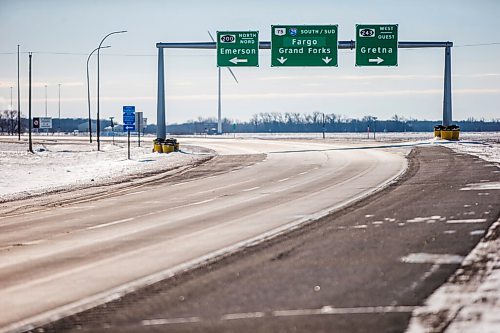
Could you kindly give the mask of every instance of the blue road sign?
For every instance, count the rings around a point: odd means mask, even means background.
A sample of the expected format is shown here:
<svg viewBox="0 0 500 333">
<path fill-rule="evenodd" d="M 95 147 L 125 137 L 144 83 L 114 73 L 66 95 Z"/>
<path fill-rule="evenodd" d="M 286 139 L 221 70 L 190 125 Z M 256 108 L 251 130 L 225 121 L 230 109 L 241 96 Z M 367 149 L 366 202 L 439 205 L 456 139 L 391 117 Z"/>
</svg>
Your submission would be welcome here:
<svg viewBox="0 0 500 333">
<path fill-rule="evenodd" d="M 126 131 L 135 131 L 135 106 L 123 106 L 123 124 L 124 122 L 123 130 Z"/>
</svg>

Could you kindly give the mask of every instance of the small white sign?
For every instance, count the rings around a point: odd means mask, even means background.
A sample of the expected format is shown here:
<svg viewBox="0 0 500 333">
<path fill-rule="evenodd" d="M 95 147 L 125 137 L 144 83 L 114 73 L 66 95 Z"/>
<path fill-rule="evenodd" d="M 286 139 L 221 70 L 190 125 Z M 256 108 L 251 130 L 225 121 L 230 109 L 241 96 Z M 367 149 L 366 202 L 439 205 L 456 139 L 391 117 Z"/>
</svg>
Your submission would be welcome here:
<svg viewBox="0 0 500 333">
<path fill-rule="evenodd" d="M 276 33 L 274 34 L 278 36 L 282 36 L 286 35 L 286 28 L 275 28 L 274 33 Z"/>
<path fill-rule="evenodd" d="M 52 118 L 48 117 L 40 117 L 40 129 L 51 129 L 52 127 Z"/>
</svg>

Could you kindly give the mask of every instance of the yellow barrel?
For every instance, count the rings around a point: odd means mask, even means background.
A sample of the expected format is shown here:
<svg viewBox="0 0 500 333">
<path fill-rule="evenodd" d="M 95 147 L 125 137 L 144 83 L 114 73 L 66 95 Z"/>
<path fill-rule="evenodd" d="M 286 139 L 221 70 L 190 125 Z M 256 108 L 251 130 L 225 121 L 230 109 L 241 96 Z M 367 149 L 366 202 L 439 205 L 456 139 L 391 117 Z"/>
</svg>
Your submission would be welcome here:
<svg viewBox="0 0 500 333">
<path fill-rule="evenodd" d="M 174 146 L 170 144 L 164 144 L 162 145 L 163 153 L 170 153 L 174 151 Z"/>
<path fill-rule="evenodd" d="M 453 138 L 453 131 L 451 130 L 441 130 L 441 138 L 445 140 L 452 140 Z"/>
<path fill-rule="evenodd" d="M 161 152 L 163 152 L 162 148 L 162 144 L 160 143 L 154 142 L 153 152 L 163 153 Z"/>
<path fill-rule="evenodd" d="M 434 129 L 434 137 L 436 137 L 440 138 L 441 136 L 441 130 L 438 129 Z"/>
<path fill-rule="evenodd" d="M 450 140 L 458 141 L 459 139 L 460 130 L 459 129 L 456 129 L 452 130 L 452 139 Z"/>
</svg>

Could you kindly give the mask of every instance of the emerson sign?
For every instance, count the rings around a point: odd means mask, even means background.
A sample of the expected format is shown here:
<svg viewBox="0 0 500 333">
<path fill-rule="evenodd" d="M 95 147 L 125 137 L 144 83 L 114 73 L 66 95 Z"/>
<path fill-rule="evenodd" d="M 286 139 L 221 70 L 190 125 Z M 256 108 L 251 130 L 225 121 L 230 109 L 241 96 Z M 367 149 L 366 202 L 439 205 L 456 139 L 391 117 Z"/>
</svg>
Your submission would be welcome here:
<svg viewBox="0 0 500 333">
<path fill-rule="evenodd" d="M 259 48 L 258 31 L 217 31 L 217 40 L 216 44 L 217 48 L 217 66 L 222 67 L 233 67 L 258 66 L 258 52 Z"/>
<path fill-rule="evenodd" d="M 356 25 L 356 66 L 398 66 L 398 25 L 387 25 Z"/>
</svg>

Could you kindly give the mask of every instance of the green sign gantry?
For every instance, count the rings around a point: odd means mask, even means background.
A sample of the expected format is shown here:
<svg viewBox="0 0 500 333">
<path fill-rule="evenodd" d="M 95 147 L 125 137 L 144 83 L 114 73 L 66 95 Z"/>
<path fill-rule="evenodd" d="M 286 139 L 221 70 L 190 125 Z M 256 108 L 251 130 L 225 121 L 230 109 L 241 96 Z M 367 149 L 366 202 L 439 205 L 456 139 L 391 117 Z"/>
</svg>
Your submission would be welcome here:
<svg viewBox="0 0 500 333">
<path fill-rule="evenodd" d="M 217 67 L 233 67 L 258 66 L 258 56 L 259 46 L 258 31 L 217 31 Z"/>
<path fill-rule="evenodd" d="M 398 25 L 390 24 L 384 25 L 356 25 L 356 66 L 398 66 Z"/>
<path fill-rule="evenodd" d="M 297 25 L 292 26 L 276 25 L 271 26 L 271 66 L 322 66 L 333 67 L 338 66 L 338 25 L 313 25 L 311 26 Z"/>
</svg>

